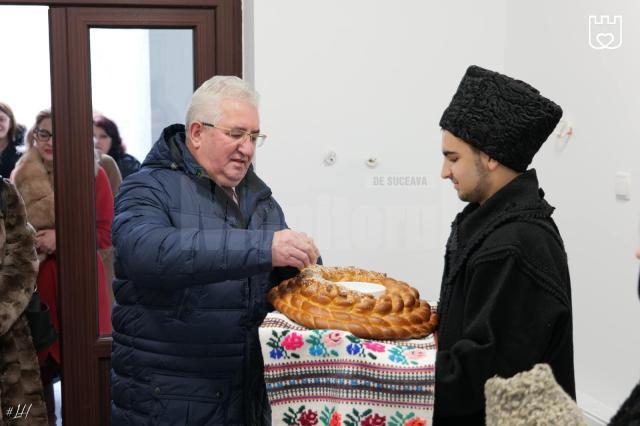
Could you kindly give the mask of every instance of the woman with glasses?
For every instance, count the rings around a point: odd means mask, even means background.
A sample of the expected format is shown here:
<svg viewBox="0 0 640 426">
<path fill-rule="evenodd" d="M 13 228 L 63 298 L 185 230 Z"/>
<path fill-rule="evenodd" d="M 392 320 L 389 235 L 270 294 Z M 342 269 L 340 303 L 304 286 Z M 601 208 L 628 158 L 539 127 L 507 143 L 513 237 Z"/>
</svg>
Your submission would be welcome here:
<svg viewBox="0 0 640 426">
<path fill-rule="evenodd" d="M 57 275 L 55 213 L 53 176 L 54 136 L 51 111 L 46 109 L 38 114 L 34 125 L 29 131 L 25 139 L 25 153 L 18 161 L 12 175 L 12 180 L 25 202 L 28 220 L 36 231 L 36 249 L 40 263 L 37 280 L 37 287 L 43 302 L 47 304 L 55 328 L 60 333 L 58 314 L 58 290 Z M 97 250 L 111 246 L 111 223 L 114 211 L 112 194 L 108 178 L 104 170 L 95 162 L 96 230 Z M 60 373 L 61 359 L 59 340 L 38 353 L 49 421 L 55 424 L 55 403 L 53 395 L 53 379 Z M 102 261 L 96 252 L 98 270 L 99 312 L 99 327 L 101 335 L 111 333 L 109 296 Z"/>
<path fill-rule="evenodd" d="M 21 154 L 17 148 L 22 142 L 26 128 L 16 122 L 12 109 L 5 103 L 0 102 L 0 176 L 9 177 L 15 165 Z"/>
<path fill-rule="evenodd" d="M 116 162 L 119 168 L 123 180 L 130 174 L 139 170 L 140 166 L 140 162 L 133 156 L 125 152 L 125 148 L 122 142 L 117 125 L 107 117 L 99 115 L 94 118 L 94 139 L 96 148 L 103 154 L 111 156 Z"/>
</svg>

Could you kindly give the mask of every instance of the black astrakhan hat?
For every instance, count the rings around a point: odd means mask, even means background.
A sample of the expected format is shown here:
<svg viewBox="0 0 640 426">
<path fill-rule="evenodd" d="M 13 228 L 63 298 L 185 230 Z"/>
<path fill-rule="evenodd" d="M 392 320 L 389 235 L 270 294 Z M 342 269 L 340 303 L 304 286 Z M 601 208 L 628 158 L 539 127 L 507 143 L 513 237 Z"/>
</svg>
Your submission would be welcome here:
<svg viewBox="0 0 640 426">
<path fill-rule="evenodd" d="M 450 104 L 444 112 L 440 121 L 440 126 L 466 142 L 484 152 L 502 164 L 518 172 L 524 172 L 538 150 L 556 126 L 562 115 L 562 108 L 550 100 L 540 95 L 539 91 L 526 83 L 501 74 L 472 65 L 467 70 Z"/>
</svg>

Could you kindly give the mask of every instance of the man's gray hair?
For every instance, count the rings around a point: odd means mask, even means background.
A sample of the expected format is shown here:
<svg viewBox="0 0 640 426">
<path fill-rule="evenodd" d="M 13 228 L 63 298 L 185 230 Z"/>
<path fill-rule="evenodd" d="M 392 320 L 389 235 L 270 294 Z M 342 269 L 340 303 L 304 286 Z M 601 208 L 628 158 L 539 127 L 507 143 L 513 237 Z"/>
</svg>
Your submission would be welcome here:
<svg viewBox="0 0 640 426">
<path fill-rule="evenodd" d="M 191 100 L 186 116 L 186 123 L 187 129 L 193 121 L 210 121 L 214 124 L 219 117 L 220 111 L 220 106 L 223 100 L 227 99 L 244 101 L 249 103 L 257 108 L 258 104 L 258 94 L 243 80 L 235 76 L 214 76 L 202 84 L 193 94 Z"/>
</svg>

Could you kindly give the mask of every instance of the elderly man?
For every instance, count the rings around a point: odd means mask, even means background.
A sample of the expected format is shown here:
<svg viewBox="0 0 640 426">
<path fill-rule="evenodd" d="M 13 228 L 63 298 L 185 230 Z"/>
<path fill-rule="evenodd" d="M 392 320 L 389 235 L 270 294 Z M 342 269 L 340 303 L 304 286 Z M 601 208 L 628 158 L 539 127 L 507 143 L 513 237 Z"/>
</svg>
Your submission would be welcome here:
<svg viewBox="0 0 640 426">
<path fill-rule="evenodd" d="M 256 147 L 265 137 L 260 131 L 256 94 L 240 78 L 216 76 L 204 83 L 192 96 L 185 125 L 173 125 L 165 129 L 139 170 L 122 183 L 117 200 L 113 229 L 116 279 L 114 283 L 116 302 L 113 311 L 112 421 L 114 425 L 166 424 L 179 425 L 257 425 L 270 423 L 270 411 L 263 380 L 257 329 L 268 309 L 265 294 L 276 283 L 301 268 L 318 261 L 319 253 L 312 239 L 304 234 L 287 229 L 283 213 L 267 185 L 254 173 L 251 163 Z"/>
<path fill-rule="evenodd" d="M 444 157 L 442 177 L 451 180 L 459 198 L 469 204 L 455 218 L 447 245 L 439 308 L 440 317 L 439 344 L 436 365 L 435 425 L 463 425 L 484 424 L 484 385 L 486 380 L 495 375 L 507 377 L 531 368 L 537 363 L 549 363 L 560 386 L 575 399 L 573 358 L 571 294 L 567 258 L 559 232 L 551 216 L 554 209 L 545 200 L 534 169 L 526 170 L 535 154 L 561 118 L 561 108 L 524 82 L 471 65 L 439 123 L 443 130 L 442 149 Z"/>
</svg>

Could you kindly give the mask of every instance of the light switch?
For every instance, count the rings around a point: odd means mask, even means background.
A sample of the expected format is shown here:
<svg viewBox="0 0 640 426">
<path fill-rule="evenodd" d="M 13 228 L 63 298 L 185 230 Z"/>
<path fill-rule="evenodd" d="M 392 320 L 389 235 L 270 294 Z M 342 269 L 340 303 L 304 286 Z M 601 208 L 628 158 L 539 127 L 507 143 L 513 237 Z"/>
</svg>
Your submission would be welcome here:
<svg viewBox="0 0 640 426">
<path fill-rule="evenodd" d="M 627 172 L 617 172 L 615 176 L 614 190 L 617 199 L 622 200 L 630 200 L 631 184 L 631 174 Z"/>
</svg>

